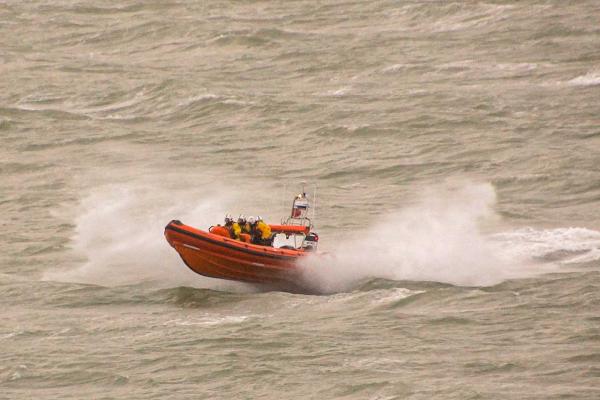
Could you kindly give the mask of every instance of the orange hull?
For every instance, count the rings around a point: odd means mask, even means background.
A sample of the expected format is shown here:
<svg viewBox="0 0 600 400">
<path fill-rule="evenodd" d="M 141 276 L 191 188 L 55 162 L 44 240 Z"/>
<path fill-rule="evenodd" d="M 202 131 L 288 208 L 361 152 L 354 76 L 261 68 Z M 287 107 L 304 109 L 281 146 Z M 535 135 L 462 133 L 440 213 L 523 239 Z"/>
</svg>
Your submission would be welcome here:
<svg viewBox="0 0 600 400">
<path fill-rule="evenodd" d="M 269 285 L 291 287 L 299 287 L 300 273 L 296 263 L 300 257 L 305 255 L 304 250 L 279 249 L 247 243 L 199 230 L 176 221 L 171 221 L 165 228 L 165 236 L 170 245 L 177 251 L 187 266 L 195 272 L 208 277 Z"/>
</svg>

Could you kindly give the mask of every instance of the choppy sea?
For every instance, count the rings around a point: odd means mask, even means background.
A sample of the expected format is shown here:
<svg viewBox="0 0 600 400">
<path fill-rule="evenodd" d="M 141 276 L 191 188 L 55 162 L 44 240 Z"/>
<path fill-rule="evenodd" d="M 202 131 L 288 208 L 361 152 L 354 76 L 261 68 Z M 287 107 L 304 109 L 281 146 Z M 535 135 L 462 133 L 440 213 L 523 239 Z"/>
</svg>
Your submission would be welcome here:
<svg viewBox="0 0 600 400">
<path fill-rule="evenodd" d="M 591 399 L 600 399 L 600 4 L 596 1 L 345 1 L 16 1 L 0 2 L 0 399 Z M 276 223 L 289 212 L 289 202 L 305 180 L 324 257 L 316 257 L 304 266 L 316 292 L 296 295 L 192 274 L 164 239 L 163 228 L 172 218 L 202 229 L 220 222 L 226 213 L 257 215 Z"/>
</svg>

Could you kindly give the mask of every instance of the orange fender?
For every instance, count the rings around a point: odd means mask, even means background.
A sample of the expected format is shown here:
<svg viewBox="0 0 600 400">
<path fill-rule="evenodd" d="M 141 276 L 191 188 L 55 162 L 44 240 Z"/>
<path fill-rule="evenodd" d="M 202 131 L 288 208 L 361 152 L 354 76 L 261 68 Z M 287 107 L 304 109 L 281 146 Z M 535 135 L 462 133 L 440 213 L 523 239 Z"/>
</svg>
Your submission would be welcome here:
<svg viewBox="0 0 600 400">
<path fill-rule="evenodd" d="M 309 231 L 309 227 L 305 226 L 297 225 L 271 225 L 270 223 L 271 230 L 273 233 L 277 233 L 296 234 L 302 233 L 306 235 Z"/>
<path fill-rule="evenodd" d="M 225 237 L 230 238 L 230 234 L 229 230 L 226 227 L 218 225 L 216 226 L 214 226 L 209 229 L 209 232 L 214 234 L 217 235 Z"/>
</svg>

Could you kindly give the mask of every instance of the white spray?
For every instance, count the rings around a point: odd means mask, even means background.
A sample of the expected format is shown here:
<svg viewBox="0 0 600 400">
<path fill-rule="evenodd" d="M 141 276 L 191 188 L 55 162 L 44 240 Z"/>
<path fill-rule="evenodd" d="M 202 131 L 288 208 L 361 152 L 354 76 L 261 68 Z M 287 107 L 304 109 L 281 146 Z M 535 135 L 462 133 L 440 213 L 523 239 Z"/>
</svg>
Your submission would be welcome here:
<svg viewBox="0 0 600 400">
<path fill-rule="evenodd" d="M 491 285 L 507 279 L 525 277 L 558 269 L 557 264 L 588 262 L 600 259 L 600 232 L 578 228 L 561 228 L 550 230 L 522 229 L 497 233 L 492 232 L 499 219 L 495 212 L 495 192 L 490 184 L 463 183 L 456 185 L 443 185 L 426 189 L 415 204 L 385 215 L 378 221 L 355 233 L 339 231 L 348 236 L 326 254 L 307 258 L 303 264 L 306 281 L 317 290 L 328 292 L 351 290 L 356 281 L 372 278 L 399 280 L 431 281 L 462 285 Z M 224 290 L 255 290 L 247 285 L 202 277 L 188 270 L 177 254 L 165 241 L 163 231 L 167 222 L 175 218 L 203 230 L 220 221 L 226 212 L 251 212 L 269 208 L 264 199 L 238 198 L 250 190 L 235 184 L 235 190 L 212 183 L 163 187 L 155 182 L 142 182 L 99 186 L 85 196 L 74 212 L 75 234 L 72 240 L 73 254 L 78 255 L 78 267 L 67 270 L 53 270 L 46 273 L 43 279 L 107 285 L 118 285 L 148 282 L 168 287 L 179 286 L 207 287 Z M 560 261 L 556 259 L 555 253 L 566 254 Z M 322 245 L 327 245 L 327 236 L 322 234 Z M 550 256 L 550 262 L 539 261 Z"/>
<path fill-rule="evenodd" d="M 188 270 L 163 237 L 164 227 L 171 219 L 178 218 L 188 224 L 206 229 L 211 225 L 219 222 L 233 200 L 225 190 L 217 190 L 222 196 L 207 196 L 206 188 L 158 190 L 156 184 L 138 183 L 137 184 L 100 186 L 85 197 L 76 210 L 75 225 L 75 235 L 72 240 L 74 253 L 85 260 L 79 267 L 65 271 L 49 271 L 43 278 L 47 280 L 68 281 L 104 285 L 118 285 L 150 282 L 163 286 L 188 286 L 222 288 L 229 289 L 237 284 L 204 278 Z"/>
<path fill-rule="evenodd" d="M 461 285 L 491 285 L 506 279 L 531 275 L 535 272 L 525 264 L 525 259 L 514 258 L 514 253 L 482 232 L 482 226 L 493 224 L 498 218 L 494 211 L 495 193 L 491 184 L 462 184 L 458 186 L 446 185 L 429 189 L 424 192 L 417 204 L 385 216 L 381 221 L 360 232 L 360 236 L 340 242 L 329 255 L 309 257 L 304 264 L 305 276 L 310 285 L 324 292 L 345 290 L 358 280 L 374 277 L 396 280 L 433 281 Z"/>
</svg>

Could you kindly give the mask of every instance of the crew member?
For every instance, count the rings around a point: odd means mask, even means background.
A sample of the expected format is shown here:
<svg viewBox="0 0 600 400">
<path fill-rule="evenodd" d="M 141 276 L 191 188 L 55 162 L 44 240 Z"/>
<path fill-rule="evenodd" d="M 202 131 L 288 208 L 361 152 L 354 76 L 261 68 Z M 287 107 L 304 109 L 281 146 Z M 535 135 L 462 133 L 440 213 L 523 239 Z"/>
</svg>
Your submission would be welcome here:
<svg viewBox="0 0 600 400">
<path fill-rule="evenodd" d="M 229 230 L 230 236 L 233 239 L 240 240 L 240 238 L 241 228 L 239 224 L 233 220 L 233 217 L 229 214 L 228 213 L 225 217 L 225 227 Z"/>
<path fill-rule="evenodd" d="M 240 215 L 238 218 L 237 223 L 240 227 L 240 228 L 241 234 L 240 232 L 239 238 L 241 241 L 250 243 L 251 241 L 251 228 L 244 215 Z"/>
<path fill-rule="evenodd" d="M 255 232 L 256 222 L 256 218 L 252 216 L 249 216 L 247 219 L 247 225 L 249 229 L 249 234 L 253 237 Z"/>
<path fill-rule="evenodd" d="M 266 246 L 270 246 L 272 243 L 271 237 L 272 235 L 270 226 L 264 222 L 260 216 L 258 216 L 255 223 L 253 227 L 253 243 Z"/>
<path fill-rule="evenodd" d="M 241 229 L 241 233 L 250 234 L 251 232 L 251 227 L 246 218 L 243 214 L 238 217 L 238 221 L 237 221 Z"/>
</svg>

